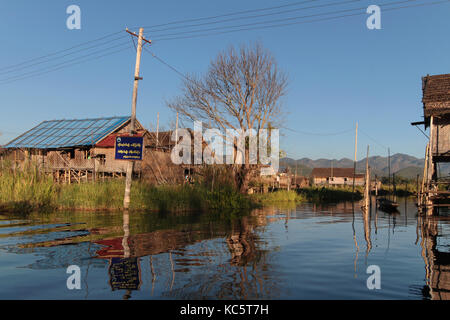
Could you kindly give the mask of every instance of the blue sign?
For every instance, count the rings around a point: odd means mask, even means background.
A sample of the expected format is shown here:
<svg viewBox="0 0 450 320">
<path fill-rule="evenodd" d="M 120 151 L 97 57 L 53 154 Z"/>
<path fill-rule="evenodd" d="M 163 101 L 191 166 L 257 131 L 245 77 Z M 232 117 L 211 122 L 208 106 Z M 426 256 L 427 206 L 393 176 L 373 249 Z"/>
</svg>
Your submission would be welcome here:
<svg viewBox="0 0 450 320">
<path fill-rule="evenodd" d="M 115 160 L 142 160 L 143 148 L 143 137 L 119 136 L 117 136 L 115 140 Z"/>
<path fill-rule="evenodd" d="M 140 264 L 138 258 L 112 258 L 110 262 L 109 270 L 110 284 L 112 290 L 139 290 L 141 284 L 140 269 Z"/>
</svg>

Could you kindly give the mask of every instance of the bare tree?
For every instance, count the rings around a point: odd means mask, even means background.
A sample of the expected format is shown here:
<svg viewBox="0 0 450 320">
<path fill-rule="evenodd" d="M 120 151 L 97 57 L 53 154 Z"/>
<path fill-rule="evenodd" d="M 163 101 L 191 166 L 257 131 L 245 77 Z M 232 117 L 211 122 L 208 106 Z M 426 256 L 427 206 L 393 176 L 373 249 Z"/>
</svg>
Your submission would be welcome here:
<svg viewBox="0 0 450 320">
<path fill-rule="evenodd" d="M 271 54 L 258 43 L 250 46 L 243 45 L 238 49 L 232 47 L 221 53 L 211 63 L 208 71 L 202 77 L 190 76 L 186 77 L 183 84 L 183 94 L 168 104 L 170 108 L 178 112 L 183 120 L 202 121 L 206 127 L 214 127 L 223 130 L 232 129 L 244 132 L 249 129 L 257 130 L 276 126 L 282 113 L 280 98 L 286 93 L 287 81 L 286 75 L 278 69 L 276 61 Z M 244 164 L 234 166 L 235 181 L 241 192 L 247 192 L 250 169 L 248 148 L 246 149 Z"/>
</svg>

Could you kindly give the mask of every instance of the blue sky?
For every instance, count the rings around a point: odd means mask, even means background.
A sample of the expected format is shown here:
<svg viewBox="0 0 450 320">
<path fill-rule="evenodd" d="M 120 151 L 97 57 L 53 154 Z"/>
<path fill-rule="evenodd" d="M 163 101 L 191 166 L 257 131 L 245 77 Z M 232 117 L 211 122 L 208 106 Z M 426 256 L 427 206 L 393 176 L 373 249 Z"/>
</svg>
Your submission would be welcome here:
<svg viewBox="0 0 450 320">
<path fill-rule="evenodd" d="M 392 153 L 406 153 L 419 157 L 423 157 L 426 138 L 409 122 L 421 120 L 422 112 L 421 95 L 421 77 L 427 74 L 450 73 L 449 3 L 382 12 L 382 30 L 368 30 L 366 26 L 367 15 L 282 27 L 168 41 L 155 41 L 151 48 L 155 54 L 183 73 L 201 73 L 207 70 L 210 60 L 228 46 L 259 41 L 272 52 L 281 67 L 289 76 L 289 92 L 282 102 L 286 112 L 286 127 L 298 131 L 284 130 L 281 137 L 281 147 L 291 158 L 353 158 L 355 122 L 359 122 L 358 159 L 363 158 L 369 143 L 372 155 L 386 155 L 389 146 Z M 205 0 L 179 1 L 28 1 L 17 0 L 0 2 L 0 80 L 15 74 L 1 74 L 1 68 L 79 44 L 128 27 L 137 32 L 139 26 L 151 26 L 176 20 L 195 18 L 287 4 L 296 1 L 227 1 Z M 1 116 L 0 121 L 0 145 L 5 143 L 44 120 L 126 115 L 130 113 L 135 56 L 133 47 L 126 51 L 40 76 L 0 85 Z M 141 74 L 144 78 L 139 85 L 137 116 L 144 126 L 156 126 L 156 115 L 159 111 L 161 124 L 167 128 L 175 118 L 164 102 L 179 94 L 181 87 L 180 76 L 145 52 L 142 57 Z M 387 3 L 395 0 L 362 0 L 351 4 L 281 15 L 286 17 Z M 81 30 L 69 30 L 66 26 L 66 7 L 76 3 L 81 9 Z M 43 68 L 52 64 L 46 64 L 16 72 L 20 73 Z M 337 0 L 317 0 L 318 5 L 342 1 Z M 159 38 L 147 29 L 145 36 L 151 39 Z M 416 4 L 433 1 L 417 0 Z M 237 21 L 231 24 L 248 23 Z"/>
</svg>

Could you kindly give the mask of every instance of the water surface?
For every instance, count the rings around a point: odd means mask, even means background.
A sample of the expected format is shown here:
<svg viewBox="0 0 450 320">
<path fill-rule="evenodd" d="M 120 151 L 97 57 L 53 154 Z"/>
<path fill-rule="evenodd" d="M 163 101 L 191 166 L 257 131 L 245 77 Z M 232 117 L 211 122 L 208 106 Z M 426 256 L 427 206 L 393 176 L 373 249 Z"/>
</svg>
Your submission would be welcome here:
<svg viewBox="0 0 450 320">
<path fill-rule="evenodd" d="M 357 204 L 346 203 L 324 206 L 309 204 L 264 208 L 241 214 L 213 213 L 209 214 L 195 213 L 171 214 L 163 213 L 109 213 L 59 212 L 18 217 L 0 215 L 0 299 L 450 299 L 450 220 L 443 210 L 440 217 L 420 217 L 412 201 L 402 200 L 397 214 L 385 213 L 374 208 L 368 213 L 363 213 Z M 69 276 L 66 271 L 71 264 L 81 268 L 81 290 L 68 290 L 66 283 Z M 366 269 L 372 265 L 379 265 L 381 273 L 381 289 L 368 290 L 366 282 L 369 276 Z"/>
</svg>

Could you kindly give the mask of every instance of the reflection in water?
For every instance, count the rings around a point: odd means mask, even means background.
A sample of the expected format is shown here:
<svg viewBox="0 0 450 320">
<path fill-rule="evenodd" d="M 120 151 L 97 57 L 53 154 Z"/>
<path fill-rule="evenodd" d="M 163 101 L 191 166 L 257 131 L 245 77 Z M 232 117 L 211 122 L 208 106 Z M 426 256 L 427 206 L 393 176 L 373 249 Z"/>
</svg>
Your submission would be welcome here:
<svg viewBox="0 0 450 320">
<path fill-rule="evenodd" d="M 26 270 L 32 269 L 41 272 L 50 272 L 40 277 L 41 281 L 55 274 L 65 274 L 61 270 L 72 264 L 82 266 L 85 292 L 83 298 L 140 298 L 209 299 L 348 298 L 407 298 L 450 299 L 449 255 L 450 221 L 447 217 L 419 216 L 413 202 L 406 201 L 398 214 L 387 214 L 372 206 L 367 210 L 361 210 L 358 204 L 342 203 L 333 206 L 309 204 L 295 206 L 266 208 L 235 216 L 223 213 L 201 214 L 197 213 L 167 214 L 147 213 L 59 213 L 31 216 L 28 221 L 6 217 L 0 218 L 0 262 L 1 274 L 20 281 L 16 274 L 19 266 L 26 276 Z M 366 289 L 366 267 L 372 264 L 380 265 L 383 275 L 382 290 L 378 293 Z M 24 258 L 15 260 L 14 269 L 2 268 L 2 261 L 18 254 Z M 60 298 L 60 288 L 41 296 L 37 291 L 35 298 Z M 364 259 L 358 259 L 360 248 L 364 251 Z"/>
<path fill-rule="evenodd" d="M 439 234 L 439 222 L 443 219 L 436 217 L 426 217 L 418 216 L 418 225 L 420 229 L 421 242 L 420 244 L 422 248 L 421 254 L 425 263 L 426 279 L 426 285 L 423 290 L 425 296 L 429 296 L 433 300 L 450 300 L 450 253 L 442 250 L 448 249 L 449 245 L 440 245 L 438 239 L 443 236 Z"/>
</svg>

